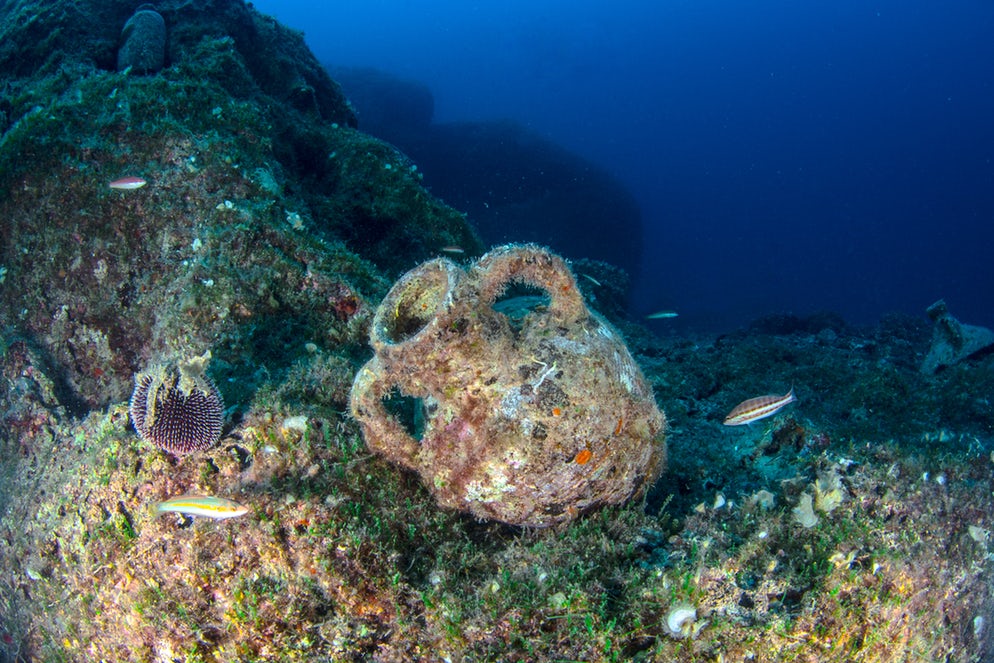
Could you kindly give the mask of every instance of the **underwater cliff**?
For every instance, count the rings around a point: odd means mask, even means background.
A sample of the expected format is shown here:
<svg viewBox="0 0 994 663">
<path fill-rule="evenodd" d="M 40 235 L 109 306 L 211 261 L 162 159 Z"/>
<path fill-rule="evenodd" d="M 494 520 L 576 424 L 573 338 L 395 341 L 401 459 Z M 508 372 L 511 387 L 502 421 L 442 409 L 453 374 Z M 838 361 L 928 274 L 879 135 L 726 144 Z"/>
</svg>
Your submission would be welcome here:
<svg viewBox="0 0 994 663">
<path fill-rule="evenodd" d="M 820 661 L 991 660 L 994 506 L 994 355 L 983 350 L 929 373 L 920 369 L 933 343 L 928 320 L 891 315 L 872 328 L 852 328 L 833 315 L 767 317 L 731 335 L 654 335 L 623 315 L 624 276 L 607 264 L 577 260 L 572 265 L 586 304 L 604 313 L 623 336 L 668 422 L 668 468 L 643 499 L 599 509 L 547 530 L 517 528 L 440 508 L 416 477 L 369 452 L 347 405 L 358 368 L 372 356 L 366 340 L 374 312 L 397 276 L 430 257 L 471 258 L 484 250 L 470 219 L 425 191 L 417 165 L 391 145 L 363 133 L 347 100 L 295 34 L 240 0 L 172 0 L 138 10 L 159 14 L 166 32 L 160 59 L 143 57 L 161 41 L 157 20 L 131 23 L 136 3 L 22 0 L 0 4 L 0 569 L 0 661 L 540 661 Z M 219 442 L 205 451 L 175 456 L 140 439 L 128 415 L 135 376 L 152 366 L 209 354 L 208 374 L 227 407 Z M 793 387 L 798 402 L 746 427 L 723 427 L 723 418 L 740 400 Z M 230 499 L 245 507 L 243 514 L 222 520 L 222 502 L 198 501 L 199 514 L 165 501 L 185 494 Z M 122 39 L 139 39 L 134 55 L 118 60 Z"/>
</svg>

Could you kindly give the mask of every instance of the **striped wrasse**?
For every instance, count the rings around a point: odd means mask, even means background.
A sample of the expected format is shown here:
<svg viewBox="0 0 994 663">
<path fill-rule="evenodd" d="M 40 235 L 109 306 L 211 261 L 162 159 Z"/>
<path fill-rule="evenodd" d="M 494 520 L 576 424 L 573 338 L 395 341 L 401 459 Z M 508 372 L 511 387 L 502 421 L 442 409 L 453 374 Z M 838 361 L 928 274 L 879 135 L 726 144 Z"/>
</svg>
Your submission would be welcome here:
<svg viewBox="0 0 994 663">
<path fill-rule="evenodd" d="M 782 396 L 776 395 L 766 395 L 749 399 L 741 403 L 731 410 L 723 422 L 725 426 L 733 426 L 747 424 L 772 415 L 790 403 L 797 400 L 794 394 L 793 387 L 787 394 Z"/>
<path fill-rule="evenodd" d="M 231 500 L 219 497 L 199 495 L 185 495 L 157 503 L 155 507 L 156 516 L 168 512 L 173 512 L 193 516 L 201 516 L 216 519 L 224 519 L 238 517 L 248 513 L 249 509 L 245 506 Z"/>
</svg>

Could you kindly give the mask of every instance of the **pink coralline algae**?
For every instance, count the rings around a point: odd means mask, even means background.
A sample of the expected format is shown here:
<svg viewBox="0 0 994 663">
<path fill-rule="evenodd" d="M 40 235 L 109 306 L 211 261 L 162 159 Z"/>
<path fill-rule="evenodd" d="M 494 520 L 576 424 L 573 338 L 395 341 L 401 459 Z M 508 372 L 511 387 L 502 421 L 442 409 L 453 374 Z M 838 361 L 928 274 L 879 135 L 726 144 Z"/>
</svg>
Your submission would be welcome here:
<svg viewBox="0 0 994 663">
<path fill-rule="evenodd" d="M 135 428 L 142 439 L 161 449 L 177 455 L 183 455 L 210 448 L 219 441 L 223 423 L 223 400 L 216 386 L 203 372 L 211 353 L 180 362 L 177 370 L 167 366 L 157 365 L 139 373 L 135 378 L 136 385 L 130 403 L 130 415 Z"/>
</svg>

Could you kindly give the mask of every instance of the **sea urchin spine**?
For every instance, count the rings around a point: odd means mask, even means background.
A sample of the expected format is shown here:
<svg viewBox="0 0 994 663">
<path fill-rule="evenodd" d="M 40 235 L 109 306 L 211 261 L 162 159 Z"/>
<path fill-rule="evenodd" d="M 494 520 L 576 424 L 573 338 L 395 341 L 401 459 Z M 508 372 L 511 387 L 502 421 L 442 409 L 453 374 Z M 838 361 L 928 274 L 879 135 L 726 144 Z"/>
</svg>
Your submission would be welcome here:
<svg viewBox="0 0 994 663">
<path fill-rule="evenodd" d="M 161 449 L 177 455 L 182 455 L 210 448 L 219 440 L 223 423 L 223 401 L 215 384 L 204 372 L 211 355 L 208 351 L 202 356 L 179 362 L 178 371 L 171 367 L 154 366 L 136 376 L 136 385 L 130 403 L 131 418 L 136 430 L 142 439 Z"/>
</svg>

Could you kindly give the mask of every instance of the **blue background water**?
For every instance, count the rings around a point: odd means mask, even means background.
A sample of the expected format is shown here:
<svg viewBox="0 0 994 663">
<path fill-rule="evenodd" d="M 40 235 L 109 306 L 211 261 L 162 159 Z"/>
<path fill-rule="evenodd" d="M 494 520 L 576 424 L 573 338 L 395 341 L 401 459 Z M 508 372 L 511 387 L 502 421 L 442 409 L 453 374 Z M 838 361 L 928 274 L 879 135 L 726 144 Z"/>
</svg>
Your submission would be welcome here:
<svg viewBox="0 0 994 663">
<path fill-rule="evenodd" d="M 641 206 L 645 237 L 642 273 L 635 285 L 634 307 L 640 312 L 672 307 L 682 314 L 679 322 L 724 329 L 767 313 L 835 310 L 851 322 L 870 323 L 889 310 L 917 314 L 941 296 L 963 322 L 994 326 L 994 4 L 988 0 L 835 0 L 831 2 L 678 0 L 625 1 L 557 0 L 305 2 L 301 0 L 257 0 L 255 7 L 304 32 L 308 43 L 322 63 L 371 66 L 429 85 L 435 96 L 435 121 L 511 118 L 606 168 L 625 183 Z M 604 242 L 612 241 L 610 226 L 604 227 Z"/>
</svg>

